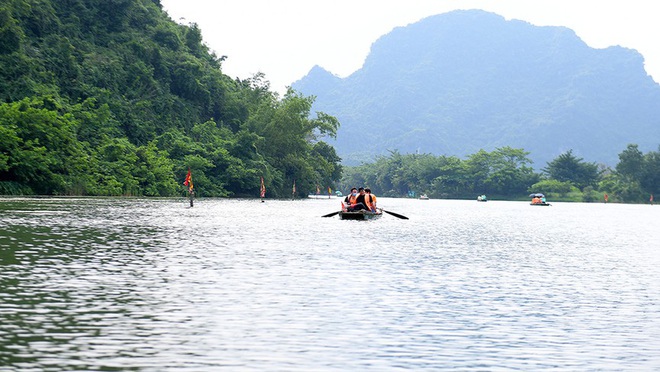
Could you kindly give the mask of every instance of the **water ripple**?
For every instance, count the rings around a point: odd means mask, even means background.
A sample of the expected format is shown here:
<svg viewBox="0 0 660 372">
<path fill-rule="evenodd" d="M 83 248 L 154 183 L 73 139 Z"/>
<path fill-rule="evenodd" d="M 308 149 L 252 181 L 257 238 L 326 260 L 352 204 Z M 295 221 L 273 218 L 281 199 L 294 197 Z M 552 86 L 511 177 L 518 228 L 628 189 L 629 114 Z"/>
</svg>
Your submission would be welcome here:
<svg viewBox="0 0 660 372">
<path fill-rule="evenodd" d="M 185 199 L 51 199 L 0 199 L 0 364 L 7 370 L 136 370 L 145 371 L 222 369 L 264 371 L 442 369 L 475 370 L 648 370 L 660 367 L 660 309 L 659 238 L 646 232 L 647 223 L 658 219 L 657 207 L 639 206 L 554 203 L 550 208 L 531 208 L 526 203 L 404 200 L 381 198 L 387 208 L 410 217 L 406 222 L 387 215 L 376 221 L 360 222 L 319 217 L 337 208 L 337 201 L 199 200 L 194 208 L 186 208 Z"/>
</svg>

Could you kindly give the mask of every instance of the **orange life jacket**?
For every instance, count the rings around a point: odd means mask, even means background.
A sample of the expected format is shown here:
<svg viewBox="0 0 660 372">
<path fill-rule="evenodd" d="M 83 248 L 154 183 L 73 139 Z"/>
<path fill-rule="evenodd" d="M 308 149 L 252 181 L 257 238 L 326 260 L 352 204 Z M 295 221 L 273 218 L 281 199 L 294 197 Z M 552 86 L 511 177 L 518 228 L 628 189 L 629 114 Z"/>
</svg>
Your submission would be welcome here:
<svg viewBox="0 0 660 372">
<path fill-rule="evenodd" d="M 365 203 L 368 210 L 373 210 L 372 203 L 371 195 L 366 193 L 364 199 Z"/>
<path fill-rule="evenodd" d="M 347 201 L 351 206 L 356 204 L 357 203 L 356 198 L 357 200 L 357 196 L 353 196 L 351 193 L 347 198 Z"/>
</svg>

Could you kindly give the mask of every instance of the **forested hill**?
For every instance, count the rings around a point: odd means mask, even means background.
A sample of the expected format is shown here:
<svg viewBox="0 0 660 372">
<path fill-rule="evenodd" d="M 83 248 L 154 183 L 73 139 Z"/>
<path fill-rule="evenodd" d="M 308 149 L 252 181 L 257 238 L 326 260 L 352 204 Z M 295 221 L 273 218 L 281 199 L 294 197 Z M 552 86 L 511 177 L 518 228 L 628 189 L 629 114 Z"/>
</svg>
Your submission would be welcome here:
<svg viewBox="0 0 660 372">
<path fill-rule="evenodd" d="M 191 169 L 197 194 L 210 196 L 259 195 L 260 177 L 265 178 L 268 197 L 290 196 L 294 179 L 301 194 L 320 186 L 330 186 L 341 176 L 340 161 L 332 147 L 316 139 L 317 135 L 334 135 L 338 126 L 336 118 L 321 113 L 312 118 L 309 114 L 314 99 L 289 91 L 283 98 L 271 92 L 268 81 L 259 75 L 245 81 L 233 80 L 221 72 L 223 59 L 210 52 L 203 42 L 200 29 L 195 25 L 180 25 L 171 20 L 157 0 L 5 0 L 0 3 L 0 179 L 0 194 L 141 195 L 165 196 L 182 194 L 184 176 Z"/>
<path fill-rule="evenodd" d="M 569 150 L 588 160 L 615 165 L 618 153 L 632 142 L 645 151 L 657 149 L 660 139 L 660 87 L 644 70 L 643 57 L 636 51 L 617 46 L 604 49 L 594 49 L 585 44 L 572 30 L 561 27 L 538 27 L 522 21 L 505 19 L 499 15 L 477 10 L 464 10 L 432 16 L 413 24 L 395 29 L 375 42 L 362 68 L 346 78 L 338 78 L 317 66 L 305 77 L 291 86 L 302 93 L 318 96 L 314 108 L 334 114 L 342 123 L 335 146 L 340 156 L 350 164 L 373 159 L 375 154 L 388 154 L 387 149 L 410 153 L 465 156 L 483 149 L 488 151 L 507 146 L 529 151 L 535 168 L 541 168 L 550 160 Z"/>
</svg>

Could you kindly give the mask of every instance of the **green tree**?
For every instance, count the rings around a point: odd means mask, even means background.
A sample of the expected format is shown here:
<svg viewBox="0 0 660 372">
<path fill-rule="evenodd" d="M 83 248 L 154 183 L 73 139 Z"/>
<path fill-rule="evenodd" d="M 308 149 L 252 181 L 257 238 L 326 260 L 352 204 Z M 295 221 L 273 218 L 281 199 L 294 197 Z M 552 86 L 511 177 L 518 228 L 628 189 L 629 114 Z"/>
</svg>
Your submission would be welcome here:
<svg viewBox="0 0 660 372">
<path fill-rule="evenodd" d="M 133 169 L 133 175 L 138 179 L 140 194 L 146 196 L 172 196 L 177 195 L 178 190 L 178 186 L 174 178 L 174 165 L 167 152 L 157 148 L 155 140 L 146 145 L 136 149 L 137 161 Z"/>
<path fill-rule="evenodd" d="M 77 123 L 70 114 L 61 115 L 57 110 L 61 107 L 55 99 L 47 97 L 42 99 L 25 99 L 19 102 L 0 105 L 0 132 L 3 138 L 0 142 L 0 181 L 15 182 L 26 186 L 40 194 L 58 194 L 69 193 L 72 180 L 74 180 L 86 158 L 81 145 L 77 140 L 75 135 Z"/>
<path fill-rule="evenodd" d="M 271 180 L 273 194 L 280 197 L 290 196 L 292 182 L 296 180 L 298 192 L 302 195 L 330 179 L 335 178 L 339 157 L 320 146 L 314 150 L 321 136 L 335 137 L 339 124 L 336 118 L 318 111 L 316 118 L 310 118 L 310 112 L 315 97 L 305 97 L 289 89 L 283 99 L 270 106 L 261 106 L 255 113 L 255 119 L 260 119 L 250 124 L 257 134 L 269 140 L 259 142 L 257 152 L 263 155 L 273 167 L 278 169 L 283 173 L 281 178 Z M 322 156 L 323 161 L 317 164 L 314 160 L 314 156 Z M 332 162 L 332 166 L 327 165 Z"/>
<path fill-rule="evenodd" d="M 644 154 L 639 150 L 637 144 L 629 144 L 626 149 L 619 154 L 620 161 L 616 166 L 614 173 L 606 176 L 600 184 L 600 189 L 609 191 L 618 201 L 629 202 L 643 202 L 648 200 L 650 194 L 657 194 L 660 190 L 660 156 L 660 152 L 651 152 Z"/>
<path fill-rule="evenodd" d="M 290 196 L 292 181 L 296 180 L 302 193 L 317 184 L 330 185 L 339 180 L 343 169 L 334 148 L 320 139 L 335 136 L 340 122 L 325 113 L 310 114 L 314 99 L 289 90 L 282 99 L 270 90 L 270 84 L 262 73 L 244 81 L 232 79 L 220 71 L 225 57 L 218 58 L 203 44 L 201 30 L 195 25 L 179 25 L 169 18 L 157 0 L 120 0 L 98 1 L 11 0 L 0 5 L 0 103 L 0 192 L 22 193 L 163 196 L 180 193 L 180 179 L 189 167 L 193 171 L 198 196 L 258 195 L 260 176 L 266 179 L 270 196 Z"/>
<path fill-rule="evenodd" d="M 19 26 L 17 21 L 6 6 L 0 6 L 0 54 L 4 55 L 8 55 L 13 53 L 19 51 L 23 37 L 22 29 Z"/>
<path fill-rule="evenodd" d="M 546 164 L 548 165 L 541 170 L 545 173 L 552 179 L 564 182 L 570 182 L 577 187 L 581 189 L 587 186 L 596 186 L 600 177 L 600 172 L 596 163 L 585 163 L 582 158 L 574 156 L 571 149 Z"/>
<path fill-rule="evenodd" d="M 455 156 L 449 157 L 443 156 L 440 157 L 441 163 L 439 169 L 440 175 L 435 178 L 432 182 L 432 190 L 431 195 L 435 197 L 448 197 L 465 195 L 466 193 L 473 194 L 474 190 L 470 188 L 470 183 L 468 173 L 468 169 L 464 161 Z"/>
<path fill-rule="evenodd" d="M 138 161 L 137 148 L 125 138 L 115 138 L 109 140 L 101 145 L 98 152 L 98 164 L 96 170 L 97 177 L 92 194 L 110 196 L 135 196 L 140 195 L 140 182 L 133 172 L 135 165 Z"/>
<path fill-rule="evenodd" d="M 486 185 L 486 181 L 491 173 L 492 161 L 493 159 L 489 153 L 482 149 L 475 153 L 468 156 L 465 162 L 467 176 L 469 180 L 468 186 L 470 194 L 479 193 L 477 194 L 490 193 L 490 191 Z"/>
<path fill-rule="evenodd" d="M 621 176 L 629 181 L 640 180 L 645 166 L 645 161 L 643 153 L 638 148 L 638 144 L 629 144 L 625 150 L 618 155 L 619 159 L 619 162 L 616 166 L 616 172 Z"/>
<path fill-rule="evenodd" d="M 644 155 L 644 167 L 641 173 L 640 185 L 643 190 L 650 194 L 660 195 L 660 146 L 659 150 L 654 152 L 649 152 Z"/>
<path fill-rule="evenodd" d="M 530 165 L 532 162 L 528 157 L 529 153 L 521 149 L 515 149 L 507 146 L 497 149 L 490 154 L 491 159 L 490 162 L 490 172 L 484 183 L 486 187 L 486 192 L 501 195 L 517 195 L 525 192 L 529 186 L 538 180 L 538 176 L 534 174 L 533 170 Z"/>
</svg>

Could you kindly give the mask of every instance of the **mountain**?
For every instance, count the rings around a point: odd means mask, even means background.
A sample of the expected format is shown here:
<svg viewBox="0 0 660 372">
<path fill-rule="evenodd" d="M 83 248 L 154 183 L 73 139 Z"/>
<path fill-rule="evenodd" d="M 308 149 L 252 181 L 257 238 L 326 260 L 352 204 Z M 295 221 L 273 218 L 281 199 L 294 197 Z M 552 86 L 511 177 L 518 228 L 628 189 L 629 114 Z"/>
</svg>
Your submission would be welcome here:
<svg viewBox="0 0 660 372">
<path fill-rule="evenodd" d="M 627 144 L 635 143 L 645 150 L 656 149 L 660 140 L 660 87 L 644 70 L 642 55 L 636 51 L 618 46 L 601 49 L 590 48 L 572 30 L 562 27 L 540 27 L 518 20 L 507 20 L 496 14 L 478 10 L 461 10 L 429 17 L 408 26 L 394 29 L 373 44 L 362 68 L 346 78 L 340 78 L 317 66 L 291 87 L 304 94 L 317 96 L 314 109 L 336 116 L 341 123 L 336 142 L 332 143 L 346 164 L 351 165 L 370 160 L 390 150 L 464 156 L 482 149 L 489 151 L 504 146 L 526 149 L 538 169 L 569 149 L 586 160 L 614 165 Z"/>
</svg>

